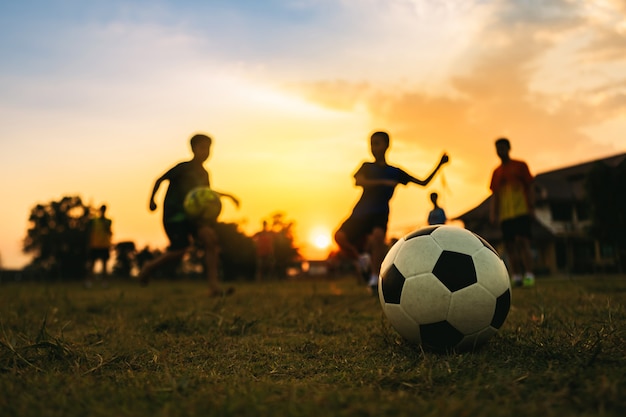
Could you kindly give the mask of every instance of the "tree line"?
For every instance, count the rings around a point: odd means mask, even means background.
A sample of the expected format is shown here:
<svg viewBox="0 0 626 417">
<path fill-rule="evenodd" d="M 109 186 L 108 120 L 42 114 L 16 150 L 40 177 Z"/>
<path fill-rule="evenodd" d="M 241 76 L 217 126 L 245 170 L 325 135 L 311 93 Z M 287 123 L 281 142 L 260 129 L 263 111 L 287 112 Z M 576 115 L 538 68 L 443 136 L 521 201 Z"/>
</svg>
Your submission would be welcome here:
<svg viewBox="0 0 626 417">
<path fill-rule="evenodd" d="M 29 224 L 22 250 L 34 257 L 24 270 L 26 274 L 47 279 L 81 279 L 86 275 L 87 255 L 87 224 L 97 209 L 84 203 L 79 196 L 65 196 L 59 200 L 36 205 L 31 209 L 28 220 Z M 626 160 L 616 166 L 610 166 L 602 162 L 595 163 L 585 177 L 585 204 L 590 208 L 591 226 L 588 231 L 591 236 L 614 247 L 618 267 L 621 271 L 626 255 Z M 216 229 L 220 239 L 220 264 L 223 280 L 238 278 L 253 279 L 256 264 L 254 239 L 241 232 L 238 224 L 218 222 Z M 293 222 L 288 222 L 283 213 L 277 212 L 268 221 L 274 234 L 275 265 L 278 275 L 284 275 L 287 268 L 301 259 L 293 238 Z M 118 242 L 113 246 L 114 256 L 113 273 L 118 276 L 128 277 L 148 260 L 159 254 L 159 249 L 142 248 L 138 249 L 133 241 Z M 193 248 L 181 265 L 174 265 L 159 272 L 163 277 L 202 274 L 201 248 Z"/>
<path fill-rule="evenodd" d="M 87 230 L 89 221 L 96 212 L 96 208 L 84 203 L 79 196 L 65 196 L 58 200 L 36 205 L 31 209 L 28 219 L 28 227 L 22 248 L 24 253 L 32 255 L 32 260 L 24 269 L 24 274 L 46 280 L 81 280 L 87 275 L 88 247 L 88 237 Z M 255 244 L 252 237 L 248 236 L 241 231 L 238 224 L 218 222 L 215 228 L 220 240 L 220 264 L 222 279 L 226 281 L 236 279 L 253 279 L 256 265 Z M 293 222 L 288 221 L 283 213 L 278 212 L 272 215 L 269 221 L 274 238 L 275 269 L 277 277 L 285 276 L 287 268 L 299 261 L 300 255 L 293 239 Z M 114 260 L 112 271 L 115 276 L 129 277 L 147 261 L 159 255 L 160 250 L 147 247 L 138 249 L 133 241 L 123 241 L 113 244 Z M 185 259 L 179 264 L 174 264 L 163 269 L 158 274 L 163 277 L 203 275 L 202 248 L 194 246 Z"/>
</svg>

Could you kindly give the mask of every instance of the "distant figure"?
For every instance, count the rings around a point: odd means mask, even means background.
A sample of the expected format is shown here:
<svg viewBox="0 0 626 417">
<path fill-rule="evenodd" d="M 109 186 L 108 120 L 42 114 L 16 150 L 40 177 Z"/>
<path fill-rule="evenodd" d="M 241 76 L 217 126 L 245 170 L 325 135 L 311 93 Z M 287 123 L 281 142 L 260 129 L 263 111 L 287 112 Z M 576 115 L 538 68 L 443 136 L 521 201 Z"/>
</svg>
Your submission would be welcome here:
<svg viewBox="0 0 626 417">
<path fill-rule="evenodd" d="M 435 191 L 430 194 L 430 200 L 433 205 L 433 209 L 429 212 L 428 219 L 428 224 L 431 225 L 446 224 L 447 218 L 444 209 L 438 205 L 438 195 Z"/>
<path fill-rule="evenodd" d="M 354 175 L 355 185 L 362 188 L 362 194 L 349 217 L 340 227 L 335 234 L 335 240 L 342 252 L 355 262 L 355 266 L 360 275 L 365 275 L 369 272 L 369 277 L 365 277 L 372 292 L 377 293 L 378 280 L 382 261 L 386 253 L 386 234 L 389 212 L 389 202 L 393 195 L 396 185 L 414 183 L 423 186 L 428 184 L 443 164 L 448 163 L 448 156 L 444 154 L 436 167 L 425 180 L 418 179 L 399 168 L 388 164 L 385 156 L 390 144 L 389 135 L 385 132 L 376 132 L 371 135 L 370 142 L 371 153 L 374 157 L 374 162 L 364 162 Z M 370 253 L 366 253 L 366 247 Z"/>
<path fill-rule="evenodd" d="M 535 282 L 533 271 L 532 256 L 530 244 L 531 238 L 531 225 L 534 214 L 534 195 L 532 187 L 534 179 L 526 163 L 522 161 L 511 159 L 509 155 L 511 148 L 510 141 L 504 137 L 495 141 L 496 152 L 501 161 L 501 165 L 494 170 L 490 185 L 492 193 L 490 212 L 490 219 L 493 224 L 499 223 L 509 260 L 513 284 L 517 286 L 533 286 Z"/>
<path fill-rule="evenodd" d="M 91 280 L 94 276 L 95 265 L 98 259 L 101 263 L 102 286 L 107 286 L 106 279 L 108 275 L 108 263 L 110 256 L 110 252 L 112 237 L 112 221 L 106 217 L 107 205 L 102 205 L 99 210 L 99 216 L 91 218 L 87 224 L 88 250 L 88 277 L 85 283 L 86 287 L 91 287 L 92 283 Z"/>
<path fill-rule="evenodd" d="M 267 221 L 262 221 L 262 230 L 258 232 L 252 237 L 255 244 L 256 254 L 256 280 L 261 281 L 265 278 L 270 277 L 273 273 L 275 260 L 274 251 L 274 231 L 269 230 Z"/>
<path fill-rule="evenodd" d="M 203 220 L 193 221 L 186 216 L 183 206 L 184 199 L 188 192 L 199 186 L 210 186 L 209 175 L 203 164 L 209 157 L 212 139 L 205 134 L 196 134 L 191 138 L 190 143 L 193 156 L 191 160 L 177 164 L 156 180 L 150 197 L 149 204 L 150 211 L 154 211 L 158 208 L 155 199 L 155 195 L 163 181 L 167 180 L 169 184 L 163 203 L 163 225 L 170 243 L 167 251 L 156 258 L 145 263 L 138 276 L 141 285 L 147 285 L 149 278 L 154 270 L 167 263 L 175 261 L 180 261 L 194 240 L 200 244 L 204 251 L 205 270 L 209 286 L 209 296 L 218 296 L 231 294 L 235 289 L 222 290 L 219 284 L 218 273 L 218 237 L 214 228 L 216 222 Z M 229 197 L 238 208 L 239 200 L 230 194 L 215 192 L 222 197 Z"/>
</svg>

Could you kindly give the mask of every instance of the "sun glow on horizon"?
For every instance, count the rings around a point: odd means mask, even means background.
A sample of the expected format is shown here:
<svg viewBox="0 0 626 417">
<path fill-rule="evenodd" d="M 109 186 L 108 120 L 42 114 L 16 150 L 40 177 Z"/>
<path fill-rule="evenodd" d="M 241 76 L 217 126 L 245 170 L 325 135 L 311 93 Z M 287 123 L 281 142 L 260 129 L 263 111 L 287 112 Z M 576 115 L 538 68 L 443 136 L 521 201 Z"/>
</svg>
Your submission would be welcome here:
<svg viewBox="0 0 626 417">
<path fill-rule="evenodd" d="M 316 249 L 321 250 L 325 250 L 329 249 L 332 243 L 331 235 L 329 230 L 325 228 L 317 228 L 310 233 L 309 241 Z"/>
</svg>

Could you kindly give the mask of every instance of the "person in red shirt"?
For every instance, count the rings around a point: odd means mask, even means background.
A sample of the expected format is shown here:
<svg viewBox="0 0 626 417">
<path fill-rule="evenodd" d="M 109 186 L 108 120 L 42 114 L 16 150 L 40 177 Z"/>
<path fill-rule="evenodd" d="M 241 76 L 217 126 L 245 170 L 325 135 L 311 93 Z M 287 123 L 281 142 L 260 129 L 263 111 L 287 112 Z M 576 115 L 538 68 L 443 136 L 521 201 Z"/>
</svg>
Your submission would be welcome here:
<svg viewBox="0 0 626 417">
<path fill-rule="evenodd" d="M 531 226 L 534 213 L 534 201 L 533 184 L 534 178 L 530 172 L 528 166 L 524 161 L 511 159 L 509 154 L 511 149 L 510 141 L 505 138 L 500 138 L 495 141 L 496 152 L 502 163 L 493 171 L 490 187 L 492 194 L 490 213 L 491 223 L 500 225 L 514 285 L 521 286 L 533 286 L 535 280 L 533 272 L 533 266 L 531 248 Z"/>
<path fill-rule="evenodd" d="M 262 281 L 264 277 L 270 277 L 273 273 L 275 259 L 274 256 L 274 232 L 268 228 L 268 223 L 264 220 L 262 223 L 262 230 L 258 232 L 253 236 L 256 252 L 256 281 Z"/>
</svg>

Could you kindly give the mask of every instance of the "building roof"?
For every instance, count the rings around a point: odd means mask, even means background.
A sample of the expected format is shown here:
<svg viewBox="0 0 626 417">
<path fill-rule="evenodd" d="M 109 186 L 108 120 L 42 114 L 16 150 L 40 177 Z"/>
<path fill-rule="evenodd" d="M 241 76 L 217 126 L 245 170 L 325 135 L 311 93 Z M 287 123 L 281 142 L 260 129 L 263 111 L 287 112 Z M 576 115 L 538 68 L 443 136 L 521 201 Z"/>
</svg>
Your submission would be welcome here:
<svg viewBox="0 0 626 417">
<path fill-rule="evenodd" d="M 562 201 L 581 201 L 585 199 L 585 179 L 587 174 L 595 164 L 600 163 L 606 164 L 610 167 L 615 167 L 626 162 L 626 152 L 612 156 L 594 160 L 550 171 L 536 175 L 535 182 L 538 193 L 538 200 Z"/>
</svg>

